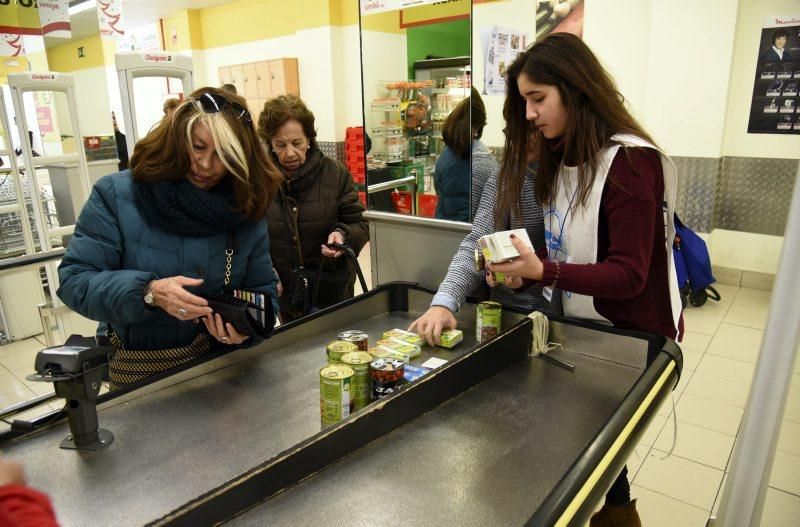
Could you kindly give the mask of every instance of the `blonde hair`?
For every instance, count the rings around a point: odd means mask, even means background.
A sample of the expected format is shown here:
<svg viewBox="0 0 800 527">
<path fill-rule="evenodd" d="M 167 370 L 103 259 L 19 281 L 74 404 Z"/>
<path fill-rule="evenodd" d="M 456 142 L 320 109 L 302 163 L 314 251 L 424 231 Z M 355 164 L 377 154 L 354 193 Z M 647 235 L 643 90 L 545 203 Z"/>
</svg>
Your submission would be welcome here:
<svg viewBox="0 0 800 527">
<path fill-rule="evenodd" d="M 240 211 L 243 215 L 253 221 L 263 218 L 273 195 L 277 192 L 283 177 L 268 157 L 257 135 L 251 119 L 248 123 L 229 104 L 216 113 L 206 113 L 192 102 L 207 92 L 245 108 L 247 102 L 239 96 L 215 88 L 205 87 L 193 92 L 186 102 L 180 105 L 169 119 L 162 119 L 146 136 L 136 143 L 130 163 L 134 181 L 145 183 L 169 180 L 176 181 L 185 178 L 191 167 L 190 156 L 194 153 L 192 135 L 195 124 L 204 124 L 212 136 L 221 161 L 233 179 L 234 194 Z"/>
</svg>

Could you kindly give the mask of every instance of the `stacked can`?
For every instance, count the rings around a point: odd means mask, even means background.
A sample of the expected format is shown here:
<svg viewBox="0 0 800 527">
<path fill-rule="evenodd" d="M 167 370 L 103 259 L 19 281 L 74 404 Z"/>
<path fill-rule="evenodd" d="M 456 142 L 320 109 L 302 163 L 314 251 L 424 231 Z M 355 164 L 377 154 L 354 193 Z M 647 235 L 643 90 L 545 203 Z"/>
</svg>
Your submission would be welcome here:
<svg viewBox="0 0 800 527">
<path fill-rule="evenodd" d="M 347 353 L 358 351 L 357 345 L 350 342 L 346 342 L 338 340 L 327 344 L 326 349 L 327 359 L 329 364 L 341 364 L 341 356 Z"/>
<path fill-rule="evenodd" d="M 370 403 L 370 363 L 375 359 L 368 353 L 360 351 L 343 354 L 341 358 L 342 364 L 350 368 L 354 371 L 354 376 L 351 383 L 351 395 L 355 411 L 359 410 Z"/>
<path fill-rule="evenodd" d="M 370 364 L 371 396 L 374 401 L 390 395 L 402 385 L 404 372 L 404 364 L 402 360 L 383 358 L 373 360 Z"/>
<path fill-rule="evenodd" d="M 348 330 L 338 334 L 338 340 L 352 343 L 356 345 L 358 350 L 366 352 L 369 348 L 368 341 L 368 334 L 359 330 Z"/>
<path fill-rule="evenodd" d="M 479 342 L 489 339 L 497 335 L 501 331 L 502 308 L 500 303 L 492 301 L 486 301 L 478 303 L 476 314 L 476 340 Z"/>
<path fill-rule="evenodd" d="M 353 369 L 344 365 L 337 364 L 323 367 L 320 371 L 320 402 L 321 422 L 323 427 L 329 426 L 349 416 L 353 409 L 353 402 L 351 398 L 352 384 L 354 373 Z"/>
</svg>

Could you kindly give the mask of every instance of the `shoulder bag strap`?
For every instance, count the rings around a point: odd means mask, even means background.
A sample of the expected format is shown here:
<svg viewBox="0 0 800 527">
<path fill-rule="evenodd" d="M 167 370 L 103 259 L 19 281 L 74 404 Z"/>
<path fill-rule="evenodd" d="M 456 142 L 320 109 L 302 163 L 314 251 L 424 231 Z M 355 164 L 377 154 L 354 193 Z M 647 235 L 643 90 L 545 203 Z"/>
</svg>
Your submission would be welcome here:
<svg viewBox="0 0 800 527">
<path fill-rule="evenodd" d="M 228 287 L 230 283 L 232 268 L 232 258 L 238 248 L 237 244 L 235 231 L 231 229 L 227 231 L 226 247 L 225 251 L 226 259 L 224 279 L 224 286 Z"/>
</svg>

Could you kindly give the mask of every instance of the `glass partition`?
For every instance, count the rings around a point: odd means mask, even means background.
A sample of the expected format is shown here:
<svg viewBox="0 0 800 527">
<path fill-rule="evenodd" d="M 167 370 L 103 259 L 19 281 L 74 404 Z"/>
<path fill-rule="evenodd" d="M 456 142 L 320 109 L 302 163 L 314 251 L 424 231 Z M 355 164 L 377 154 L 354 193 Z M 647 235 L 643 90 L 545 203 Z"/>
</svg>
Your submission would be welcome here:
<svg viewBox="0 0 800 527">
<path fill-rule="evenodd" d="M 468 108 L 464 115 L 468 130 L 471 77 L 470 1 L 435 3 L 395 10 L 372 10 L 362 7 L 360 24 L 364 122 L 366 134 L 366 178 L 369 209 L 415 216 L 469 221 L 470 164 L 468 155 L 461 157 L 448 154 L 444 130 L 449 117 L 455 119 L 454 111 L 461 103 Z M 450 181 L 441 180 L 446 172 Z"/>
</svg>

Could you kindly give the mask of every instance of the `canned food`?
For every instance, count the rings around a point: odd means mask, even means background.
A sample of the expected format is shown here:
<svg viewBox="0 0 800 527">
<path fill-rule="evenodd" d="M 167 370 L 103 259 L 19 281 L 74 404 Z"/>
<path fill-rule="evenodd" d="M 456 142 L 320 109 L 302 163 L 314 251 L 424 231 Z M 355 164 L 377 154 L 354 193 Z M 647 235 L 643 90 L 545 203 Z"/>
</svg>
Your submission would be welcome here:
<svg viewBox="0 0 800 527">
<path fill-rule="evenodd" d="M 354 410 L 359 410 L 370 403 L 370 364 L 374 359 L 369 353 L 358 351 L 344 354 L 341 358 L 342 363 L 351 368 L 354 372 L 354 376 L 351 385 L 351 396 L 354 403 Z"/>
<path fill-rule="evenodd" d="M 329 426 L 349 416 L 354 409 L 354 404 L 351 398 L 351 390 L 354 373 L 353 369 L 348 366 L 336 364 L 323 367 L 320 371 L 320 403 L 321 421 L 323 427 Z"/>
<path fill-rule="evenodd" d="M 355 343 L 338 340 L 327 344 L 326 349 L 328 364 L 337 364 L 341 363 L 341 355 L 359 350 Z"/>
<path fill-rule="evenodd" d="M 404 370 L 404 364 L 401 360 L 393 359 L 382 358 L 371 361 L 370 366 L 371 390 L 371 396 L 374 401 L 390 395 L 402 385 Z"/>
<path fill-rule="evenodd" d="M 492 301 L 486 301 L 478 303 L 476 314 L 476 339 L 480 342 L 496 336 L 501 330 L 502 307 L 500 303 Z"/>
<path fill-rule="evenodd" d="M 352 343 L 356 345 L 358 350 L 366 352 L 369 348 L 368 343 L 368 334 L 359 330 L 348 330 L 338 334 L 338 340 Z"/>
</svg>

